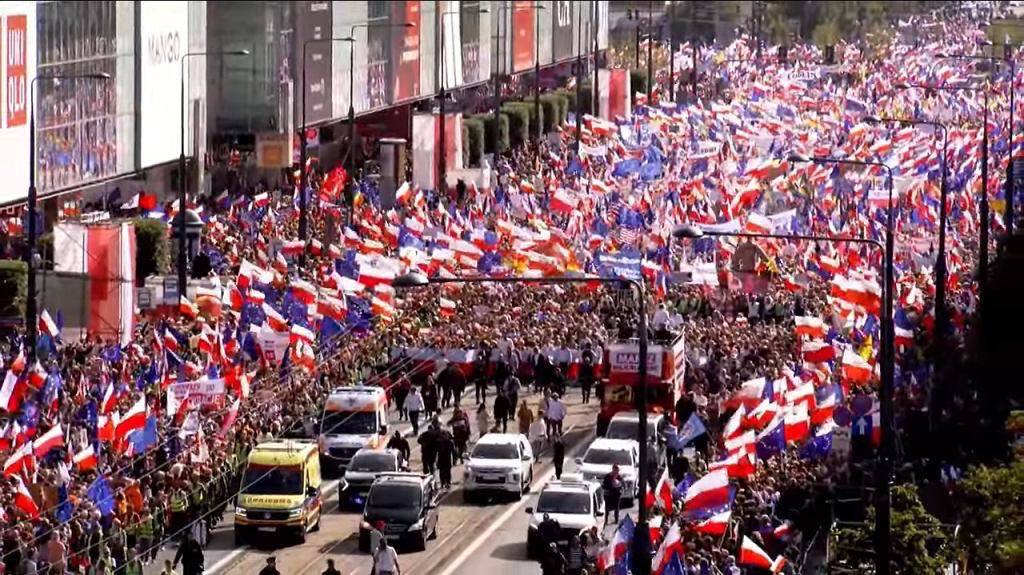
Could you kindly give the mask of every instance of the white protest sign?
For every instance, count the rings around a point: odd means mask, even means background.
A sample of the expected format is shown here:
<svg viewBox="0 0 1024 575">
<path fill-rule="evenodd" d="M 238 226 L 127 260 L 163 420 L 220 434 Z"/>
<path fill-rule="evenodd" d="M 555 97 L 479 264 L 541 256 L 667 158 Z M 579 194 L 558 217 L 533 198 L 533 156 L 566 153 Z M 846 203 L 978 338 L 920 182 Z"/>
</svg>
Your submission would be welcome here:
<svg viewBox="0 0 1024 575">
<path fill-rule="evenodd" d="M 203 379 L 191 382 L 183 382 L 170 384 L 167 389 L 167 410 L 170 415 L 174 415 L 181 408 L 187 409 L 192 406 L 218 405 L 225 395 L 225 383 L 222 378 L 217 379 Z"/>
</svg>

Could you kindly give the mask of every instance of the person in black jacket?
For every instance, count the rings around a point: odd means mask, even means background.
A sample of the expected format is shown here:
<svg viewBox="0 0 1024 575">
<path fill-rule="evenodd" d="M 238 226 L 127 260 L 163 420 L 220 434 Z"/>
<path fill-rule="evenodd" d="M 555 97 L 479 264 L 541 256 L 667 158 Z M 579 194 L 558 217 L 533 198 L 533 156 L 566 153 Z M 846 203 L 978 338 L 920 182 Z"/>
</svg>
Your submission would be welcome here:
<svg viewBox="0 0 1024 575">
<path fill-rule="evenodd" d="M 273 556 L 271 556 L 266 559 L 266 565 L 259 573 L 259 575 L 280 575 L 280 572 L 276 568 L 276 558 Z"/>
<path fill-rule="evenodd" d="M 437 466 L 442 487 L 447 489 L 451 487 L 452 476 L 451 471 L 457 456 L 455 443 L 452 435 L 447 430 L 441 430 L 437 433 L 439 438 L 437 448 Z"/>
<path fill-rule="evenodd" d="M 555 438 L 552 448 L 552 461 L 555 471 L 556 479 L 560 479 L 563 470 L 565 455 L 565 446 L 560 435 Z"/>
<path fill-rule="evenodd" d="M 424 473 L 431 474 L 434 472 L 439 444 L 440 439 L 439 432 L 433 424 L 419 436 L 418 442 L 421 447 L 421 456 L 423 464 Z"/>
<path fill-rule="evenodd" d="M 507 427 L 509 418 L 514 408 L 504 390 L 500 390 L 497 395 L 494 401 L 493 410 L 495 428 L 500 428 L 502 433 L 507 433 Z"/>
<path fill-rule="evenodd" d="M 565 573 L 567 562 L 563 554 L 560 552 L 556 543 L 551 543 L 546 550 L 542 562 L 542 575 L 564 575 Z"/>
<path fill-rule="evenodd" d="M 178 549 L 174 561 L 175 569 L 179 563 L 183 566 L 183 575 L 201 575 L 204 570 L 204 565 L 205 559 L 202 547 L 192 536 L 189 530 L 185 535 L 185 540 Z"/>
<path fill-rule="evenodd" d="M 395 430 L 386 447 L 389 449 L 394 449 L 398 451 L 402 458 L 403 465 L 408 465 L 411 455 L 411 449 L 408 442 L 402 435 L 400 431 Z"/>
<path fill-rule="evenodd" d="M 458 366 L 453 363 L 449 363 L 438 375 L 438 385 L 445 389 L 447 394 L 450 391 L 455 406 L 460 406 L 461 397 L 466 387 L 466 378 L 462 370 Z"/>
</svg>

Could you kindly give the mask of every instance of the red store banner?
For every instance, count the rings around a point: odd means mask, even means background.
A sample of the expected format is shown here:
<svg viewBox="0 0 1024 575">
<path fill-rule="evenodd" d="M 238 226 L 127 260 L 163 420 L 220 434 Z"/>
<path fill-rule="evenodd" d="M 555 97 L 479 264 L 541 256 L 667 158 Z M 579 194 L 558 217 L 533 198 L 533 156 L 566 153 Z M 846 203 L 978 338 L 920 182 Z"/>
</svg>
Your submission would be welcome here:
<svg viewBox="0 0 1024 575">
<path fill-rule="evenodd" d="M 4 99 L 5 127 L 21 126 L 27 123 L 28 86 L 27 71 L 27 19 L 25 15 L 12 15 L 5 18 L 5 29 L 4 56 L 6 62 L 4 84 Z"/>
<path fill-rule="evenodd" d="M 517 72 L 528 69 L 534 66 L 535 33 L 535 8 L 533 2 L 516 0 L 513 4 L 513 16 L 512 20 L 513 28 L 513 70 Z"/>
<path fill-rule="evenodd" d="M 399 40 L 399 45 L 391 53 L 399 55 L 398 71 L 396 80 L 394 84 L 394 102 L 401 101 L 416 97 L 420 94 L 420 22 L 421 4 L 419 0 L 407 0 L 394 3 L 394 21 L 412 23 L 411 27 L 401 28 L 396 36 Z"/>
</svg>

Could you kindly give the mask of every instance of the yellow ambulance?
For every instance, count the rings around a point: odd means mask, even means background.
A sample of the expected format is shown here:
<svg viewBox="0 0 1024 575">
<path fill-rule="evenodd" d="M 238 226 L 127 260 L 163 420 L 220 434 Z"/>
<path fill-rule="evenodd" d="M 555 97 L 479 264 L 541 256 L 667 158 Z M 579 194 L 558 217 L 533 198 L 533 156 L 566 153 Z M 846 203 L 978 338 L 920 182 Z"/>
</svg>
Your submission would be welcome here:
<svg viewBox="0 0 1024 575">
<path fill-rule="evenodd" d="M 319 529 L 322 509 L 321 478 L 319 451 L 316 443 L 296 440 L 274 440 L 259 444 L 250 451 L 235 508 L 234 529 L 236 544 L 244 544 L 258 534 L 293 534 L 303 543 L 308 532 Z"/>
</svg>

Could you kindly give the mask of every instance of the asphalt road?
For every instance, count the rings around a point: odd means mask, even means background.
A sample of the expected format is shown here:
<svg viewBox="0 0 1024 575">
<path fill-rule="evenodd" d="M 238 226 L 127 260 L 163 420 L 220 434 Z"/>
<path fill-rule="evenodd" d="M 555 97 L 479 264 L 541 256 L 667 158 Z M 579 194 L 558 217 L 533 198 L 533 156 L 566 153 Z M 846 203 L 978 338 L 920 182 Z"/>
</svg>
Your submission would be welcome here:
<svg viewBox="0 0 1024 575">
<path fill-rule="evenodd" d="M 541 451 L 531 495 L 518 501 L 494 501 L 483 504 L 465 504 L 461 492 L 462 470 L 460 465 L 453 470 L 453 488 L 442 501 L 436 540 L 428 542 L 427 549 L 421 552 L 401 552 L 400 559 L 403 575 L 428 574 L 480 573 L 480 565 L 486 565 L 489 575 L 495 575 L 494 568 L 503 573 L 532 573 L 533 563 L 524 555 L 527 518 L 524 508 L 535 503 L 537 490 L 554 475 L 548 452 Z M 318 574 L 326 568 L 326 558 L 334 559 L 338 570 L 345 574 L 369 574 L 372 564 L 369 556 L 357 550 L 360 512 L 338 509 L 337 480 L 325 481 L 325 506 L 320 531 L 309 533 L 306 543 L 266 539 L 249 546 L 234 548 L 232 514 L 230 506 L 224 520 L 211 535 L 206 552 L 206 573 L 212 575 L 255 574 L 264 566 L 268 556 L 275 555 L 279 572 L 287 574 Z M 577 391 L 571 390 L 567 399 L 568 413 L 565 423 L 567 439 L 567 459 L 587 446 L 593 436 L 598 404 L 580 405 Z M 173 558 L 174 548 L 170 547 L 144 572 L 157 574 L 165 558 Z M 421 470 L 419 449 L 411 437 L 413 470 Z M 408 423 L 399 423 L 394 416 L 389 427 L 411 433 Z M 540 396 L 531 396 L 529 400 L 533 406 Z"/>
</svg>

